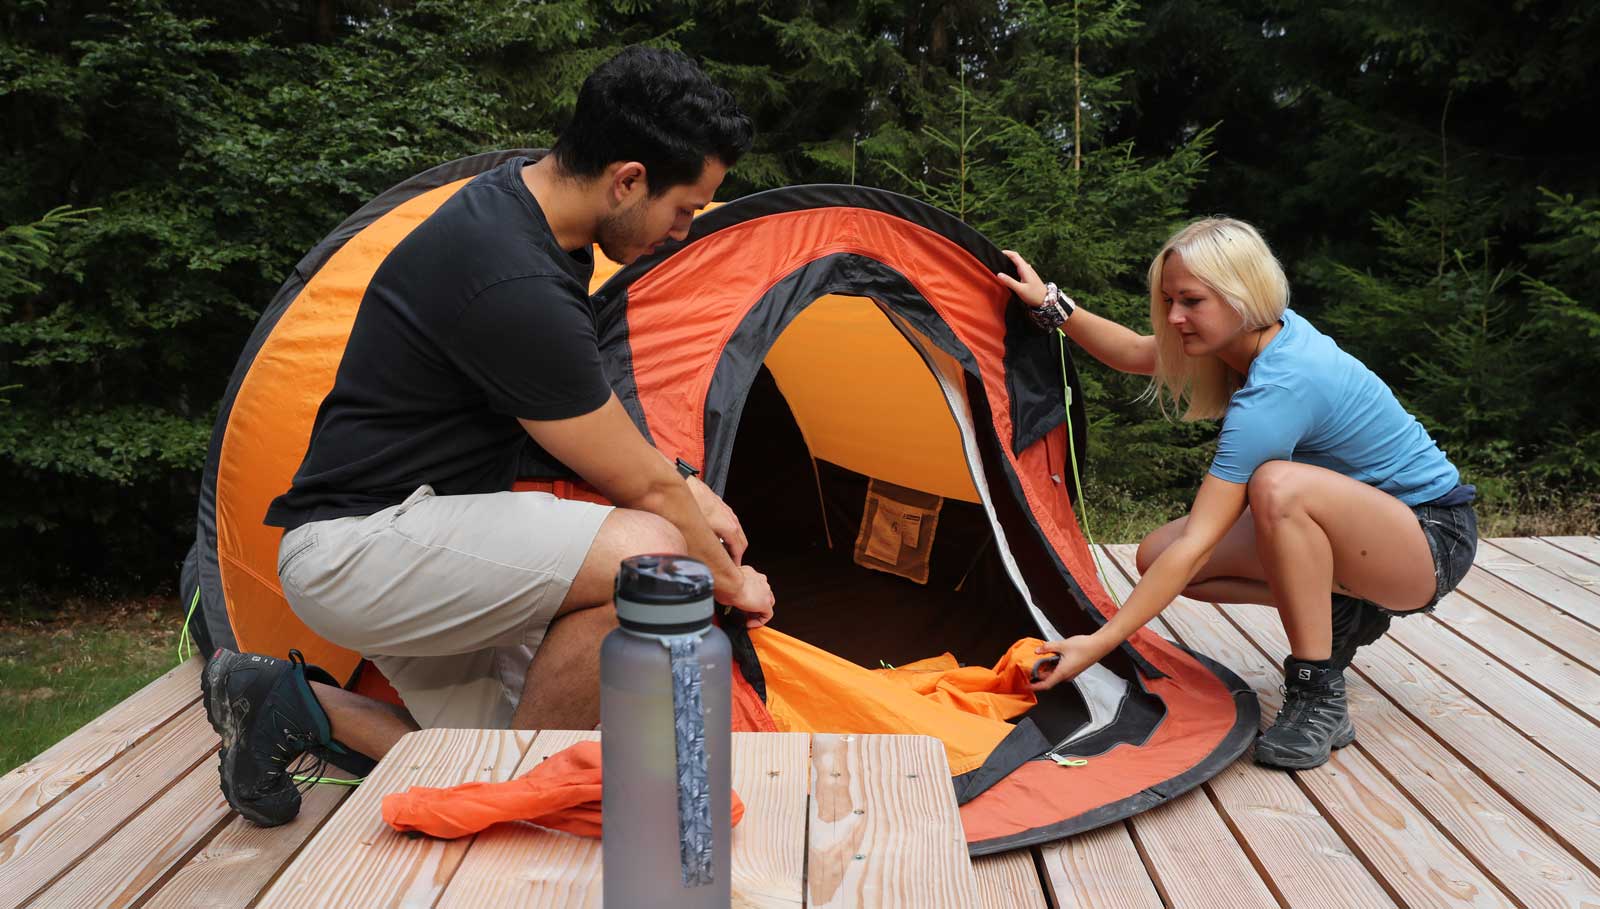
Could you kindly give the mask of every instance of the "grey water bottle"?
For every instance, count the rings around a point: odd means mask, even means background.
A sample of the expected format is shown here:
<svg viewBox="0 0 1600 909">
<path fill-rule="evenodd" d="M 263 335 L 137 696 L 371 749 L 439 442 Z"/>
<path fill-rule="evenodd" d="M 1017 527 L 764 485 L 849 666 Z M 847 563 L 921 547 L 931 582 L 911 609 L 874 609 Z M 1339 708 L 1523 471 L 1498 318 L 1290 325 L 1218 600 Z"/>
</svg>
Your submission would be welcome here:
<svg viewBox="0 0 1600 909">
<path fill-rule="evenodd" d="M 713 625 L 712 575 L 706 565 L 681 555 L 644 555 L 624 560 L 617 579 L 615 600 L 620 627 L 604 638 L 600 654 L 603 781 L 603 894 L 607 909 L 682 909 L 730 906 L 731 647 L 725 635 Z"/>
</svg>

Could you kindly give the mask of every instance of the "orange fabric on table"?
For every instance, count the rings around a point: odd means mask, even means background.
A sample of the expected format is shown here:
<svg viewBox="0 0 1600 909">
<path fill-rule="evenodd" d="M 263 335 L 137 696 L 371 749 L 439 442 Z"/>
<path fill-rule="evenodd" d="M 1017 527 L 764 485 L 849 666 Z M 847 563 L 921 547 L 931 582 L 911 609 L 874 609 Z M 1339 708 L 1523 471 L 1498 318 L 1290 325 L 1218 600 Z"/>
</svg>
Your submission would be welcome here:
<svg viewBox="0 0 1600 909">
<path fill-rule="evenodd" d="M 382 819 L 400 832 L 417 832 L 448 839 L 473 834 L 499 822 L 523 821 L 585 837 L 600 838 L 602 831 L 602 770 L 600 742 L 581 742 L 553 755 L 519 778 L 499 783 L 475 782 L 446 788 L 418 787 L 382 797 Z M 731 792 L 731 820 L 735 826 L 742 820 L 744 805 L 736 792 Z"/>
</svg>

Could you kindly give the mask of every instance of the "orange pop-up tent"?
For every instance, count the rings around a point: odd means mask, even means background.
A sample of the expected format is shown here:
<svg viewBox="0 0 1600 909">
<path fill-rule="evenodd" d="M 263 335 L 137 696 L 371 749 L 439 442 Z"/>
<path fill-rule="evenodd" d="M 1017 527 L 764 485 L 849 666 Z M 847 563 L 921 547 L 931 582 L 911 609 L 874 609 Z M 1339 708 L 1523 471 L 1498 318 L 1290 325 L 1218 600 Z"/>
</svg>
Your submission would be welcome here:
<svg viewBox="0 0 1600 909">
<path fill-rule="evenodd" d="M 1035 331 L 993 273 L 1010 266 L 990 242 L 946 213 L 893 193 L 853 187 L 805 186 L 759 193 L 697 217 L 689 238 L 625 268 L 597 267 L 596 320 L 613 387 L 643 432 L 663 453 L 697 466 L 740 516 L 752 543 L 746 559 L 770 575 L 780 606 L 771 630 L 733 634 L 739 666 L 735 681 L 741 728 L 852 732 L 922 732 L 944 740 L 971 850 L 978 855 L 1066 836 L 1149 808 L 1209 778 L 1244 751 L 1254 732 L 1258 710 L 1250 688 L 1222 666 L 1144 631 L 1097 666 L 1032 703 L 1019 689 L 1017 641 L 1091 631 L 1114 613 L 1073 517 L 1070 458 L 1084 453 L 1082 396 L 1052 337 Z M 264 312 L 223 399 L 203 479 L 198 539 L 185 570 L 185 606 L 194 603 L 200 644 L 281 654 L 293 646 L 360 690 L 376 681 L 357 655 L 316 637 L 286 608 L 274 573 L 279 531 L 261 523 L 268 502 L 287 487 L 302 458 L 318 406 L 329 389 L 368 279 L 394 245 L 472 177 L 523 151 L 485 154 L 443 165 L 402 183 L 356 213 L 306 256 Z M 968 695 L 960 665 L 999 668 Z M 571 477 L 541 477 L 538 485 L 581 496 Z"/>
</svg>

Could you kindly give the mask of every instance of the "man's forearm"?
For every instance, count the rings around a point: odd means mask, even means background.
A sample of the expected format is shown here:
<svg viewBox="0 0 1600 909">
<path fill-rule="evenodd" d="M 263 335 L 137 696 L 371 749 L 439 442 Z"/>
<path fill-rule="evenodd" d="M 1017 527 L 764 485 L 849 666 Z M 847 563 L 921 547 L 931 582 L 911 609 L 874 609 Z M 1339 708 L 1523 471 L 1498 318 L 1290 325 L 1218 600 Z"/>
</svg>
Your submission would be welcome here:
<svg viewBox="0 0 1600 909">
<path fill-rule="evenodd" d="M 707 522 L 685 480 L 677 474 L 675 467 L 665 464 L 668 473 L 654 480 L 636 501 L 618 504 L 658 515 L 676 527 L 684 537 L 688 555 L 706 564 L 713 574 L 714 582 L 719 589 L 737 590 L 742 582 L 739 569 Z"/>
</svg>

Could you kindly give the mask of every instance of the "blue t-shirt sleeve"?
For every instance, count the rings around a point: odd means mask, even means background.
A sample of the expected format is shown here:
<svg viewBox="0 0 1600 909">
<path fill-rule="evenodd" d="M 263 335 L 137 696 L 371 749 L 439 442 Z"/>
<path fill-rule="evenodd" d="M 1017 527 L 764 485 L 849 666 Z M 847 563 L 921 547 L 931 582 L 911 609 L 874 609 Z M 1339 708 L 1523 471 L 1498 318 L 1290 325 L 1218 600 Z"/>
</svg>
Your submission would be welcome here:
<svg viewBox="0 0 1600 909">
<path fill-rule="evenodd" d="M 1288 389 L 1277 384 L 1242 387 L 1232 398 L 1225 414 L 1216 452 L 1209 473 L 1221 479 L 1242 484 L 1247 483 L 1259 465 L 1271 460 L 1291 460 L 1296 446 L 1310 431 L 1311 415 L 1309 408 Z"/>
</svg>

